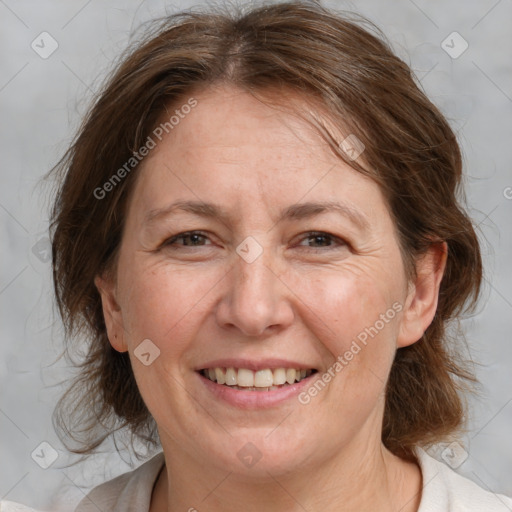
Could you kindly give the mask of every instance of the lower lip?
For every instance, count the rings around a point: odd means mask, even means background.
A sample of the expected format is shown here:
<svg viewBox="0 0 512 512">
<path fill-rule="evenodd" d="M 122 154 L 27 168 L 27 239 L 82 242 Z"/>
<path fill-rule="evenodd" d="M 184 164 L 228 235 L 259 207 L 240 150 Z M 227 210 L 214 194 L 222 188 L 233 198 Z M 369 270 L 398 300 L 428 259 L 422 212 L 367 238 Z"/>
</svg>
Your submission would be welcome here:
<svg viewBox="0 0 512 512">
<path fill-rule="evenodd" d="M 200 379 L 208 390 L 217 398 L 222 400 L 233 406 L 244 409 L 270 408 L 298 396 L 303 388 L 307 387 L 312 384 L 312 380 L 318 373 L 314 373 L 299 382 L 273 390 L 265 391 L 246 391 L 232 388 L 226 385 L 218 384 L 205 377 L 198 372 L 196 372 Z"/>
</svg>

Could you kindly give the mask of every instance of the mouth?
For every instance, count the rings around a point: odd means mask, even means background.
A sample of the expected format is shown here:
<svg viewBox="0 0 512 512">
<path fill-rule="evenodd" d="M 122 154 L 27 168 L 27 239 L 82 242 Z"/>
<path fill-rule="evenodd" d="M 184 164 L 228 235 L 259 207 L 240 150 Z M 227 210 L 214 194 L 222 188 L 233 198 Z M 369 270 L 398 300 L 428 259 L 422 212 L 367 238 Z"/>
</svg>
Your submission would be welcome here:
<svg viewBox="0 0 512 512">
<path fill-rule="evenodd" d="M 210 381 L 219 385 L 227 387 L 234 390 L 245 391 L 269 392 L 278 390 L 298 383 L 316 373 L 317 369 L 293 368 L 267 368 L 254 371 L 246 368 L 220 367 L 202 369 L 197 372 Z"/>
</svg>

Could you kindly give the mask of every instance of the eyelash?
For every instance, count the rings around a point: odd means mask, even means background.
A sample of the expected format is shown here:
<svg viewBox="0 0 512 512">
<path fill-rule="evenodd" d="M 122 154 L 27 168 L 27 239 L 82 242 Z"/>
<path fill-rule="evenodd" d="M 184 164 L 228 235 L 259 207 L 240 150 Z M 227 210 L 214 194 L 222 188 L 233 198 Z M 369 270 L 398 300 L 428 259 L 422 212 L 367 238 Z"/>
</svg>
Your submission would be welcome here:
<svg viewBox="0 0 512 512">
<path fill-rule="evenodd" d="M 187 231 L 173 236 L 165 241 L 161 246 L 170 247 L 174 249 L 177 247 L 172 247 L 178 239 L 182 239 L 189 236 L 200 236 L 204 238 L 209 238 L 204 232 L 198 231 Z M 348 245 L 345 241 L 329 233 L 320 231 L 313 231 L 305 233 L 305 236 L 300 241 L 309 239 L 313 237 L 322 237 L 327 238 L 335 242 L 337 242 L 339 247 L 342 247 Z M 306 247 L 306 249 L 316 251 L 324 249 L 321 247 Z M 324 248 L 329 249 L 334 249 L 337 247 L 323 246 Z M 199 245 L 200 246 L 180 246 L 183 247 L 203 247 Z"/>
</svg>

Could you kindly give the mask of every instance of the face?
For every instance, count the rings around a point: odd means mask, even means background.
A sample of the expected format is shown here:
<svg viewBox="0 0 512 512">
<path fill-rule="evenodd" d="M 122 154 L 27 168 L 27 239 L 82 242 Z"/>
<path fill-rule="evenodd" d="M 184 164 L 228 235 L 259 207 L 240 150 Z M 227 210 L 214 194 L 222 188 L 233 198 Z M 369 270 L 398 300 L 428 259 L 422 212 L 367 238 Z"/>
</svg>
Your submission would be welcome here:
<svg viewBox="0 0 512 512">
<path fill-rule="evenodd" d="M 283 473 L 297 467 L 318 465 L 336 454 L 380 442 L 386 380 L 397 347 L 417 341 L 422 331 L 412 325 L 413 291 L 406 278 L 394 226 L 378 184 L 343 163 L 312 128 L 298 117 L 273 109 L 238 89 L 225 87 L 196 94 L 196 105 L 146 157 L 129 206 L 115 280 L 98 280 L 111 343 L 120 351 L 128 350 L 139 389 L 158 426 L 164 448 L 204 466 L 252 476 Z M 171 207 L 177 202 L 207 202 L 211 207 Z M 339 205 L 335 210 L 312 206 L 308 203 Z M 251 457 L 261 458 L 252 466 Z"/>
</svg>

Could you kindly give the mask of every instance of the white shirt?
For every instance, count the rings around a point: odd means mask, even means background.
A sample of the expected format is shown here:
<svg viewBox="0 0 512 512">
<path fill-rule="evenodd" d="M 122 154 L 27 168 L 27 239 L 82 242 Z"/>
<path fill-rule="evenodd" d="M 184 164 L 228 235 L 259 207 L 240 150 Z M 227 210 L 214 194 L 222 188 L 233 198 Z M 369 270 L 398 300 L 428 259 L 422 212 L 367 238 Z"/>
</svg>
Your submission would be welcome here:
<svg viewBox="0 0 512 512">
<path fill-rule="evenodd" d="M 420 448 L 416 448 L 416 453 L 422 474 L 423 482 L 422 498 L 418 512 L 512 512 L 512 498 L 486 491 L 470 480 L 458 474 L 447 466 L 433 458 Z M 165 462 L 163 451 L 131 472 L 126 473 L 95 488 L 80 503 L 74 512 L 96 512 L 100 510 L 106 512 L 149 512 L 152 491 L 157 478 Z M 31 508 L 15 508 L 15 504 L 4 502 L 0 504 L 0 512 L 32 512 Z"/>
</svg>

